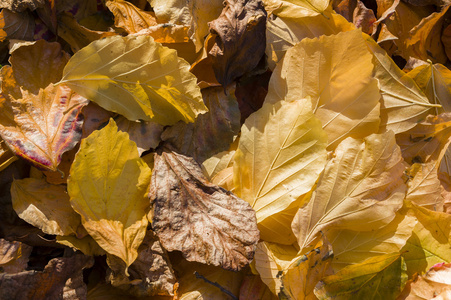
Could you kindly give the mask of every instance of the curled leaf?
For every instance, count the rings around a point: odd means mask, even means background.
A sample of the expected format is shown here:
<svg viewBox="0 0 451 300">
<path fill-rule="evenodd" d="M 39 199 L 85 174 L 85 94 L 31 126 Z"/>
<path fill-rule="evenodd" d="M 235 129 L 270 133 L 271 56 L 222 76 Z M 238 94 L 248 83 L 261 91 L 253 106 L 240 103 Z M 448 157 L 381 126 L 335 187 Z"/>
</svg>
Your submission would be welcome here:
<svg viewBox="0 0 451 300">
<path fill-rule="evenodd" d="M 171 151 L 163 151 L 159 150 L 155 158 L 154 171 L 152 175 L 151 183 L 150 198 L 153 205 L 153 214 L 152 227 L 159 238 L 164 248 L 170 251 L 176 250 L 181 251 L 187 260 L 210 264 L 232 270 L 239 270 L 248 264 L 252 260 L 259 235 L 256 224 L 255 213 L 248 203 L 240 199 L 230 192 L 208 182 L 203 175 L 200 167 L 193 159 Z"/>
<path fill-rule="evenodd" d="M 155 16 L 153 13 L 141 10 L 130 2 L 121 0 L 116 0 L 112 1 L 106 1 L 106 5 L 113 14 L 115 19 L 115 26 L 122 28 L 128 33 L 135 33 L 147 28 L 158 24 Z"/>
</svg>

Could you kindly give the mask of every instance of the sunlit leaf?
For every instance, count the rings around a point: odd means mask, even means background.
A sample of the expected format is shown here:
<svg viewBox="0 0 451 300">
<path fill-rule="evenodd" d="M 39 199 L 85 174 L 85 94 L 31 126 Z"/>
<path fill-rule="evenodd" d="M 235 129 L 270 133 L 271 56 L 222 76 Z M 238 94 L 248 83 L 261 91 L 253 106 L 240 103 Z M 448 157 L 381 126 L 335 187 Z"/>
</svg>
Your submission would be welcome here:
<svg viewBox="0 0 451 300">
<path fill-rule="evenodd" d="M 393 132 L 387 132 L 383 134 L 374 134 L 362 140 L 348 138 L 341 143 L 335 151 L 335 156 L 328 162 L 320 179 L 314 195 L 307 206 L 300 209 L 293 221 L 293 230 L 297 237 L 301 249 L 314 237 L 317 232 L 328 228 L 367 231 L 375 230 L 388 224 L 394 219 L 396 211 L 402 207 L 406 189 L 402 175 L 405 168 L 399 148 L 396 144 Z"/>
<path fill-rule="evenodd" d="M 0 8 L 6 8 L 12 11 L 17 12 L 21 12 L 27 9 L 31 11 L 43 6 L 45 2 L 45 0 L 19 0 L 21 1 L 15 0 L 5 0 L 0 3 Z"/>
<path fill-rule="evenodd" d="M 139 157 L 137 148 L 135 143 L 129 140 L 127 133 L 118 131 L 117 127 L 112 119 L 109 124 L 101 130 L 93 132 L 88 138 L 82 140 L 80 148 L 73 163 L 68 181 L 68 190 L 71 204 L 75 211 L 81 215 L 83 225 L 87 231 L 102 248 L 109 253 L 115 255 L 124 261 L 127 267 L 131 265 L 138 255 L 137 250 L 145 235 L 147 224 L 146 214 L 148 210 L 149 204 L 145 196 L 150 179 L 151 171 L 145 162 Z"/>
<path fill-rule="evenodd" d="M 2 171 L 10 165 L 10 164 L 18 159 L 18 157 L 13 154 L 11 150 L 7 147 L 5 142 L 0 138 L 0 171 Z"/>
<path fill-rule="evenodd" d="M 202 162 L 202 168 L 206 177 L 210 179 L 223 170 L 233 165 L 233 157 L 235 153 L 235 149 L 231 151 L 223 151 L 214 155 L 207 159 Z"/>
<path fill-rule="evenodd" d="M 248 264 L 252 260 L 259 235 L 254 212 L 248 203 L 239 198 L 230 192 L 208 182 L 202 173 L 201 168 L 193 159 L 165 148 L 165 151 L 158 151 L 156 155 L 150 190 L 150 199 L 153 206 L 152 228 L 158 236 L 164 248 L 170 251 L 176 250 L 181 251 L 187 260 L 210 264 L 232 270 L 239 270 Z"/>
<path fill-rule="evenodd" d="M 421 164 L 417 163 L 413 164 L 407 172 L 410 180 L 407 182 L 408 188 L 406 195 L 406 200 L 410 201 L 420 206 L 436 211 L 442 211 L 443 207 L 443 198 L 441 194 L 441 190 L 440 181 L 438 177 L 438 172 L 436 164 L 432 162 Z"/>
<path fill-rule="evenodd" d="M 33 40 L 33 36 L 35 27 L 34 17 L 27 11 L 19 13 L 15 13 L 7 9 L 2 9 L 0 13 L 0 41 L 4 41 L 6 39 L 31 40 Z"/>
<path fill-rule="evenodd" d="M 430 103 L 427 98 L 411 78 L 406 77 L 404 72 L 402 72 L 384 50 L 377 45 L 372 38 L 366 36 L 366 40 L 368 48 L 373 55 L 374 72 L 373 74 L 379 83 L 382 97 L 381 104 L 381 131 L 388 130 L 393 130 L 396 134 L 408 130 L 415 126 L 418 121 L 426 117 L 430 110 L 434 105 Z"/>
<path fill-rule="evenodd" d="M 115 0 L 111 1 L 106 1 L 106 5 L 113 14 L 115 19 L 115 26 L 122 28 L 128 33 L 136 33 L 143 29 L 153 26 L 158 24 L 154 13 L 142 10 L 137 7 L 131 3 L 127 1 L 119 0 Z"/>
<path fill-rule="evenodd" d="M 332 261 L 333 257 L 332 247 L 323 234 L 318 234 L 312 242 L 300 255 L 293 259 L 289 265 L 285 269 L 281 278 L 282 284 L 281 292 L 278 297 L 281 299 L 288 299 L 299 300 L 303 299 L 310 300 L 315 300 L 317 299 L 314 293 L 314 289 L 319 280 L 325 276 L 331 274 L 330 265 Z"/>
<path fill-rule="evenodd" d="M 45 233 L 53 235 L 64 235 L 75 234 L 78 228 L 81 224 L 80 216 L 73 211 L 69 201 L 69 197 L 64 186 L 58 185 L 53 185 L 49 184 L 43 179 L 26 178 L 21 180 L 14 180 L 11 190 L 11 194 L 13 207 L 19 217 L 31 224 L 39 228 Z"/>
<path fill-rule="evenodd" d="M 312 114 L 310 101 L 306 99 L 295 101 L 280 101 L 273 104 L 268 103 L 248 118 L 242 128 L 239 145 L 234 156 L 234 184 L 236 188 L 235 193 L 240 197 L 250 203 L 256 212 L 258 223 L 272 215 L 285 209 L 302 195 L 310 191 L 322 171 L 326 161 L 326 144 L 327 138 L 318 119 Z M 267 233 L 260 228 L 263 240 Z"/>
<path fill-rule="evenodd" d="M 313 111 L 322 123 L 323 128 L 329 137 L 328 149 L 333 149 L 346 137 L 362 138 L 378 131 L 379 124 L 380 96 L 378 85 L 372 74 L 373 70 L 372 57 L 368 51 L 359 29 L 330 36 L 324 36 L 314 39 L 304 39 L 286 52 L 285 57 L 276 68 L 270 80 L 268 94 L 265 101 L 273 103 L 282 99 L 290 101 L 307 97 L 311 97 Z M 360 76 L 355 76 L 357 71 Z"/>
<path fill-rule="evenodd" d="M 335 274 L 323 278 L 315 289 L 315 293 L 319 300 L 326 299 L 394 299 L 400 294 L 407 281 L 406 267 L 402 256 L 398 253 L 388 254 L 378 256 L 368 259 L 362 263 L 346 267 Z"/>
<path fill-rule="evenodd" d="M 164 125 L 171 125 L 180 120 L 187 122 L 193 122 L 198 114 L 206 112 L 200 91 L 197 85 L 195 76 L 188 72 L 190 64 L 176 56 L 176 51 L 162 46 L 150 37 L 141 35 L 124 37 L 115 36 L 95 41 L 72 56 L 65 68 L 62 83 L 66 83 L 69 87 L 108 110 L 120 113 L 131 120 L 155 121 Z"/>
<path fill-rule="evenodd" d="M 280 17 L 291 18 L 295 19 L 310 16 L 315 16 L 321 14 L 326 10 L 329 5 L 329 0 L 263 0 L 266 10 L 275 14 Z"/>
<path fill-rule="evenodd" d="M 80 109 L 87 104 L 88 100 L 78 95 L 65 86 L 54 87 L 51 83 L 45 90 L 41 89 L 37 95 L 32 94 L 22 89 L 23 98 L 17 100 L 12 97 L 4 98 L 0 97 L 0 135 L 12 151 L 17 155 L 27 160 L 40 169 L 55 171 L 60 162 L 63 153 L 73 148 L 81 138 L 81 131 L 83 120 Z"/>
<path fill-rule="evenodd" d="M 336 229 L 332 228 L 326 231 L 326 235 L 331 243 L 334 251 L 334 258 L 332 264 L 334 270 L 339 270 L 349 265 L 361 263 L 369 258 L 385 254 L 396 253 L 403 247 L 412 234 L 413 229 L 417 223 L 417 219 L 413 216 L 409 214 L 401 214 L 397 213 L 395 218 L 387 225 L 379 229 L 368 231 L 361 231 L 345 229 Z"/>
<path fill-rule="evenodd" d="M 26 270 L 30 255 L 32 251 L 33 247 L 30 246 L 21 242 L 15 241 L 11 242 L 6 240 L 2 238 L 0 241 L 0 266 L 4 273 L 11 274 L 22 272 Z"/>
<path fill-rule="evenodd" d="M 412 204 L 412 207 L 419 222 L 415 227 L 411 237 L 401 251 L 405 260 L 407 267 L 407 271 L 410 276 L 416 272 L 419 273 L 424 272 L 436 264 L 444 262 L 451 263 L 451 253 L 449 250 L 451 246 L 450 238 L 451 230 L 451 215 L 440 212 L 435 212 L 425 208 Z"/>
<path fill-rule="evenodd" d="M 69 235 L 65 236 L 56 236 L 56 242 L 71 248 L 75 251 L 75 250 L 79 250 L 86 255 L 93 256 L 107 255 L 104 249 L 100 247 L 98 243 L 89 235 L 83 236 L 85 237 L 79 238 L 74 235 Z"/>
</svg>

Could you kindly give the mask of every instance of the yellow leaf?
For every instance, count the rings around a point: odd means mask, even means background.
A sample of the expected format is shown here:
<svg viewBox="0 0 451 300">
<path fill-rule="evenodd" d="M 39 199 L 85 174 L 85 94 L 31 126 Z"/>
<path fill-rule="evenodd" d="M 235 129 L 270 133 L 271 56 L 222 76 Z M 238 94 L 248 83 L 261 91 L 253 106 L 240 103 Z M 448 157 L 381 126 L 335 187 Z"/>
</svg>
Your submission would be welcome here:
<svg viewBox="0 0 451 300">
<path fill-rule="evenodd" d="M 283 210 L 302 195 L 308 192 L 315 183 L 326 162 L 326 146 L 327 138 L 318 119 L 312 114 L 310 101 L 306 99 L 291 102 L 281 101 L 274 104 L 267 103 L 259 110 L 248 117 L 242 127 L 240 141 L 234 157 L 234 184 L 236 188 L 235 192 L 238 196 L 251 204 L 256 213 L 258 223 L 274 214 Z M 261 238 L 265 239 L 266 232 L 261 230 Z"/>
<path fill-rule="evenodd" d="M 7 168 L 10 164 L 18 159 L 18 157 L 13 154 L 11 150 L 7 147 L 5 142 L 0 138 L 0 172 Z"/>
<path fill-rule="evenodd" d="M 372 77 L 373 70 L 372 57 L 368 51 L 360 30 L 354 30 L 330 36 L 323 36 L 313 39 L 304 39 L 286 52 L 284 59 L 279 64 L 274 71 L 269 84 L 268 93 L 265 102 L 273 103 L 282 99 L 290 101 L 307 97 L 311 97 L 313 111 L 322 123 L 329 139 L 328 149 L 332 150 L 346 137 L 362 138 L 378 131 L 379 123 L 379 103 L 380 95 L 377 80 Z"/>
<path fill-rule="evenodd" d="M 233 166 L 233 157 L 235 153 L 235 149 L 231 151 L 223 151 L 214 155 L 203 162 L 201 166 L 204 173 L 207 177 L 209 179 L 213 178 L 214 176 L 223 170 L 229 167 Z"/>
<path fill-rule="evenodd" d="M 282 59 L 287 50 L 305 38 L 314 38 L 323 35 L 329 35 L 336 34 L 343 31 L 348 31 L 356 28 L 344 18 L 330 9 L 327 9 L 320 15 L 295 19 L 286 18 L 278 16 L 277 18 L 268 18 L 266 29 L 266 53 L 268 57 L 268 62 L 270 69 L 274 69 L 276 63 Z"/>
<path fill-rule="evenodd" d="M 325 234 L 331 243 L 334 251 L 334 259 L 332 263 L 334 270 L 339 270 L 349 265 L 361 263 L 367 259 L 375 256 L 399 252 L 411 235 L 418 220 L 413 215 L 397 213 L 395 218 L 387 225 L 379 229 L 368 231 L 361 231 L 345 229 L 336 229 L 332 228 L 327 230 Z"/>
<path fill-rule="evenodd" d="M 411 206 L 419 222 L 417 223 L 411 236 L 401 251 L 406 262 L 409 276 L 413 275 L 415 272 L 420 273 L 424 272 L 436 264 L 444 262 L 451 263 L 451 254 L 450 250 L 451 246 L 450 236 L 451 232 L 451 215 L 440 212 L 435 212 L 425 208 L 412 204 Z"/>
<path fill-rule="evenodd" d="M 263 0 L 264 5 L 266 10 L 275 14 L 280 17 L 290 18 L 294 19 L 299 18 L 310 16 L 315 16 L 321 14 L 326 10 L 329 5 L 329 0 Z"/>
<path fill-rule="evenodd" d="M 106 1 L 106 5 L 111 12 L 113 13 L 115 21 L 115 26 L 122 28 L 128 33 L 136 33 L 151 26 L 154 26 L 158 24 L 154 13 L 141 10 L 130 2 L 121 0 L 115 0 L 113 1 Z"/>
<path fill-rule="evenodd" d="M 105 250 L 101 248 L 97 242 L 89 235 L 87 235 L 81 238 L 78 238 L 74 235 L 67 235 L 65 236 L 57 236 L 55 241 L 61 244 L 72 248 L 75 250 L 79 250 L 86 255 L 95 256 L 104 255 L 106 254 Z"/>
<path fill-rule="evenodd" d="M 420 164 L 418 163 L 413 164 L 407 172 L 410 179 L 407 183 L 408 187 L 405 200 L 410 201 L 420 206 L 436 211 L 443 211 L 443 198 L 441 194 L 441 186 L 437 171 L 438 172 L 436 164 L 432 162 Z"/>
<path fill-rule="evenodd" d="M 119 257 L 125 262 L 127 267 L 131 265 L 138 255 L 137 250 L 145 235 L 147 224 L 146 214 L 149 208 L 149 202 L 145 195 L 149 185 L 151 172 L 146 163 L 139 157 L 137 148 L 135 143 L 129 140 L 127 133 L 119 132 L 114 121 L 110 120 L 109 124 L 101 130 L 93 132 L 88 138 L 82 140 L 79 151 L 73 163 L 68 181 L 68 189 L 71 204 L 75 211 L 81 215 L 83 225 L 96 242 L 108 253 Z"/>
<path fill-rule="evenodd" d="M 278 295 L 281 286 L 281 282 L 278 278 L 278 273 L 284 270 L 296 256 L 298 251 L 295 247 L 291 246 L 265 242 L 260 242 L 257 247 L 254 258 L 256 269 L 260 275 L 261 279 L 269 288 L 274 295 Z"/>
<path fill-rule="evenodd" d="M 363 263 L 349 266 L 341 270 L 337 273 L 326 277 L 322 279 L 315 289 L 315 293 L 319 300 L 328 299 L 395 299 L 405 286 L 407 279 L 405 263 L 402 257 L 398 252 L 393 254 L 387 254 L 370 258 Z"/>
<path fill-rule="evenodd" d="M 403 71 L 399 69 L 393 61 L 382 48 L 381 49 L 371 37 L 366 36 L 366 43 L 373 56 L 374 71 L 373 75 L 379 82 L 382 97 L 381 104 L 381 118 L 380 131 L 393 130 L 396 134 L 410 129 L 415 126 L 418 121 L 426 117 L 430 109 L 436 105 L 430 103 L 426 97 L 411 78 L 408 78 Z"/>
<path fill-rule="evenodd" d="M 26 178 L 21 180 L 14 180 L 11 189 L 11 196 L 13 207 L 19 217 L 36 227 L 40 228 L 44 233 L 52 235 L 63 235 L 76 234 L 77 228 L 81 225 L 80 216 L 70 207 L 69 197 L 64 186 L 60 185 L 55 185 L 49 184 L 43 179 Z"/>
<path fill-rule="evenodd" d="M 131 120 L 155 121 L 163 125 L 171 125 L 180 120 L 187 122 L 193 122 L 198 114 L 203 113 L 207 111 L 194 75 L 189 72 L 189 64 L 177 56 L 176 51 L 165 47 L 155 42 L 152 37 L 140 35 L 123 37 L 115 36 L 95 41 L 72 56 L 65 68 L 61 83 L 65 83 L 74 90 L 108 110 L 120 113 Z"/>
<path fill-rule="evenodd" d="M 325 276 L 331 274 L 330 265 L 333 259 L 332 247 L 323 234 L 318 233 L 312 243 L 312 244 L 302 251 L 300 255 L 294 258 L 284 271 L 281 279 L 282 285 L 280 299 L 306 300 L 315 300 L 317 299 L 314 293 L 314 289 L 319 280 Z"/>
<path fill-rule="evenodd" d="M 362 140 L 348 138 L 341 143 L 335 151 L 335 155 L 327 164 L 319 182 L 313 197 L 307 205 L 299 210 L 292 224 L 293 230 L 297 237 L 301 249 L 310 242 L 317 232 L 328 228 L 341 229 L 348 229 L 362 231 L 370 231 L 383 227 L 392 221 L 395 216 L 396 211 L 402 207 L 406 189 L 403 177 L 404 165 L 399 148 L 396 144 L 393 132 L 387 132 L 383 134 L 374 134 Z"/>
</svg>

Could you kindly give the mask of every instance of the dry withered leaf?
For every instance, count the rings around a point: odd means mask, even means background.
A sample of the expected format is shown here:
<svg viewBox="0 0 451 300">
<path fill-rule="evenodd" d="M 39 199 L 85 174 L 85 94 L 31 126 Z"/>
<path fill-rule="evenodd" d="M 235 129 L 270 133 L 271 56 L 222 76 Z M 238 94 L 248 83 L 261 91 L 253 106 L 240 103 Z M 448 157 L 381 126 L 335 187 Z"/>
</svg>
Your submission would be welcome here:
<svg viewBox="0 0 451 300">
<path fill-rule="evenodd" d="M 162 247 L 158 239 L 152 231 L 148 230 L 144 239 L 138 250 L 138 257 L 128 269 L 130 277 L 124 277 L 125 264 L 117 258 L 113 256 L 108 256 L 107 262 L 108 262 L 112 271 L 109 278 L 113 286 L 117 286 L 122 289 L 135 296 L 140 297 L 160 295 L 174 295 L 174 286 L 177 281 L 166 251 Z"/>
<path fill-rule="evenodd" d="M 213 66 L 216 78 L 223 86 L 227 86 L 230 82 L 255 68 L 264 54 L 266 45 L 265 28 L 267 14 L 260 0 L 226 0 L 224 8 L 219 18 L 209 23 L 210 32 L 216 35 L 215 43 L 209 53 L 212 56 Z"/>
<path fill-rule="evenodd" d="M 6 8 L 12 11 L 17 12 L 21 12 L 28 8 L 32 11 L 40 7 L 44 6 L 45 2 L 45 0 L 2 0 L 0 3 L 0 8 Z"/>
<path fill-rule="evenodd" d="M 375 29 L 372 25 L 376 22 L 376 18 L 373 11 L 372 10 L 367 8 L 362 1 L 358 1 L 357 5 L 353 13 L 353 22 L 356 27 L 361 29 L 364 32 L 368 34 L 372 34 Z"/>
<path fill-rule="evenodd" d="M 76 282 L 78 278 L 83 278 L 83 269 L 91 267 L 94 261 L 93 257 L 88 256 L 78 253 L 70 257 L 62 257 L 51 259 L 43 271 L 37 271 L 33 270 L 12 274 L 0 274 L 0 299 L 82 299 L 86 298 L 86 285 L 82 282 L 83 288 L 74 290 L 79 293 L 78 298 L 68 298 L 65 290 L 73 290 L 65 285 L 69 282 Z"/>
<path fill-rule="evenodd" d="M 113 14 L 115 18 L 115 26 L 122 28 L 128 33 L 135 33 L 147 28 L 158 24 L 154 13 L 141 10 L 130 2 L 121 0 L 115 0 L 113 1 L 106 1 L 106 5 Z"/>
<path fill-rule="evenodd" d="M 29 12 L 17 13 L 12 12 L 7 9 L 3 9 L 0 13 L 0 41 L 7 39 L 32 40 L 34 32 L 35 25 L 33 16 Z"/>
<path fill-rule="evenodd" d="M 67 87 L 50 84 L 45 90 L 41 89 L 37 95 L 32 94 L 22 89 L 23 99 L 17 99 L 0 97 L 0 135 L 14 153 L 27 160 L 40 169 L 55 171 L 60 162 L 63 153 L 73 148 L 81 138 L 81 131 L 83 120 L 81 113 L 81 108 L 88 103 L 87 99 L 76 94 Z"/>
<path fill-rule="evenodd" d="M 255 212 L 248 203 L 240 199 L 230 192 L 208 182 L 202 173 L 200 166 L 191 158 L 165 148 L 163 152 L 160 148 L 155 157 L 155 163 L 150 185 L 150 199 L 153 206 L 153 218 L 152 225 L 164 248 L 170 251 L 176 250 L 181 251 L 187 260 L 216 265 L 231 270 L 239 270 L 248 264 L 252 260 L 259 237 L 256 221 Z"/>
<path fill-rule="evenodd" d="M 166 141 L 176 148 L 179 152 L 192 157 L 200 164 L 206 159 L 217 153 L 228 149 L 234 138 L 238 133 L 240 128 L 240 113 L 235 95 L 235 87 L 232 85 L 225 90 L 221 87 L 213 87 L 201 90 L 204 102 L 208 109 L 207 113 L 198 116 L 194 123 L 187 123 L 180 121 L 172 127 L 168 127 L 162 134 L 162 140 Z"/>
<path fill-rule="evenodd" d="M 28 258 L 32 251 L 32 247 L 20 242 L 16 241 L 11 242 L 4 239 L 0 239 L 0 270 L 6 273 L 15 273 L 24 271 L 27 266 Z"/>
</svg>

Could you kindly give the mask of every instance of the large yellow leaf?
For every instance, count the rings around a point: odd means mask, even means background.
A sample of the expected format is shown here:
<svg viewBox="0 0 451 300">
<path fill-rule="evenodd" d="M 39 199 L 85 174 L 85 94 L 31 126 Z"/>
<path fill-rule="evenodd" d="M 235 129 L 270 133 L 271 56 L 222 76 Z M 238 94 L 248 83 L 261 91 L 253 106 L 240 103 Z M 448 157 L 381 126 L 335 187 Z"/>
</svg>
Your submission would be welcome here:
<svg viewBox="0 0 451 300">
<path fill-rule="evenodd" d="M 315 16 L 321 14 L 326 10 L 329 5 L 329 0 L 263 0 L 264 5 L 266 10 L 275 14 L 280 17 L 290 18 L 294 19 L 299 18 L 310 16 Z"/>
<path fill-rule="evenodd" d="M 127 132 L 118 132 L 117 126 L 112 119 L 109 124 L 100 131 L 95 131 L 88 137 L 82 140 L 80 148 L 73 163 L 68 181 L 68 189 L 71 204 L 75 211 L 81 215 L 83 225 L 87 231 L 102 248 L 109 253 L 119 257 L 125 262 L 127 267 L 131 265 L 138 255 L 137 250 L 145 235 L 147 224 L 146 214 L 149 208 L 149 202 L 145 196 L 150 180 L 151 171 L 145 162 L 139 157 L 137 148 L 135 143 L 129 140 Z"/>
<path fill-rule="evenodd" d="M 320 179 L 314 195 L 307 206 L 300 209 L 293 221 L 293 230 L 297 237 L 301 249 L 308 244 L 318 231 L 328 228 L 367 231 L 378 229 L 391 222 L 395 216 L 395 212 L 402 207 L 406 189 L 403 178 L 404 165 L 399 148 L 396 144 L 393 132 L 387 132 L 383 134 L 374 134 L 362 140 L 347 138 L 336 148 L 335 155 L 327 164 L 325 170 Z"/>
<path fill-rule="evenodd" d="M 450 264 L 451 260 L 451 254 L 450 250 L 451 246 L 451 215 L 441 212 L 435 212 L 425 208 L 412 204 L 412 208 L 419 222 L 415 227 L 411 237 L 407 240 L 406 244 L 401 250 L 407 266 L 407 271 L 410 276 L 417 272 L 418 274 L 426 271 L 436 264 L 445 262 Z"/>
<path fill-rule="evenodd" d="M 393 254 L 387 254 L 371 258 L 360 264 L 349 266 L 341 270 L 337 273 L 326 277 L 322 279 L 315 289 L 315 293 L 319 300 L 328 299 L 341 299 L 345 300 L 350 299 L 395 299 L 401 292 L 407 281 L 406 268 L 403 258 L 398 252 Z"/>
<path fill-rule="evenodd" d="M 413 164 L 407 172 L 406 172 L 410 180 L 407 182 L 408 188 L 406 195 L 406 200 L 410 201 L 420 206 L 436 211 L 443 211 L 443 198 L 441 194 L 441 184 L 438 175 L 438 170 L 434 161 L 422 164 L 418 163 Z"/>
<path fill-rule="evenodd" d="M 372 77 L 373 65 L 371 61 L 372 57 L 368 51 L 360 30 L 353 30 L 335 35 L 303 40 L 287 51 L 284 58 L 274 71 L 269 84 L 268 94 L 265 101 L 273 103 L 283 99 L 290 101 L 310 96 L 314 113 L 321 121 L 329 139 L 328 150 L 336 147 L 340 141 L 349 136 L 356 138 L 362 138 L 378 131 L 379 123 L 379 102 L 380 96 L 377 81 Z"/>
<path fill-rule="evenodd" d="M 198 114 L 206 112 L 206 108 L 202 101 L 202 96 L 196 82 L 196 77 L 189 72 L 189 64 L 177 56 L 176 52 L 155 42 L 152 37 L 142 35 L 125 37 L 115 36 L 95 41 L 72 56 L 65 68 L 61 83 L 65 83 L 74 90 L 108 110 L 120 113 L 132 121 L 140 119 L 148 121 L 152 120 L 164 125 L 171 125 L 180 120 L 187 122 L 193 122 Z"/>
<path fill-rule="evenodd" d="M 373 63 L 375 67 L 373 75 L 379 82 L 382 97 L 381 104 L 381 132 L 388 130 L 393 130 L 396 134 L 407 130 L 415 126 L 418 121 L 426 117 L 432 107 L 438 106 L 430 103 L 428 99 L 411 78 L 406 77 L 404 72 L 399 68 L 382 48 L 381 49 L 372 38 L 367 36 L 366 40 L 368 48 L 373 55 Z"/>
<path fill-rule="evenodd" d="M 349 265 L 361 263 L 371 257 L 386 254 L 399 252 L 411 235 L 414 227 L 418 221 L 413 215 L 407 214 L 401 214 L 397 213 L 395 219 L 387 225 L 379 229 L 370 231 L 362 231 L 343 229 L 336 229 L 332 228 L 324 232 L 332 245 L 334 252 L 334 259 L 332 263 L 334 270 L 339 270 Z"/>
<path fill-rule="evenodd" d="M 308 192 L 312 187 L 322 171 L 326 161 L 326 146 L 327 138 L 318 119 L 312 114 L 310 101 L 306 99 L 291 102 L 281 101 L 274 104 L 267 103 L 259 110 L 247 118 L 245 123 L 242 127 L 240 141 L 234 157 L 234 184 L 236 188 L 235 193 L 241 198 L 250 203 L 256 212 L 258 223 L 272 215 L 285 209 L 300 196 Z M 266 233 L 260 227 L 262 240 Z"/>
<path fill-rule="evenodd" d="M 268 57 L 268 61 L 270 69 L 274 69 L 276 63 L 282 59 L 287 50 L 305 38 L 314 38 L 323 35 L 329 35 L 336 34 L 342 31 L 348 31 L 356 28 L 342 16 L 334 12 L 330 9 L 327 9 L 323 14 L 315 16 L 299 18 L 294 20 L 278 16 L 277 18 L 268 18 L 266 26 L 266 53 Z"/>
</svg>

